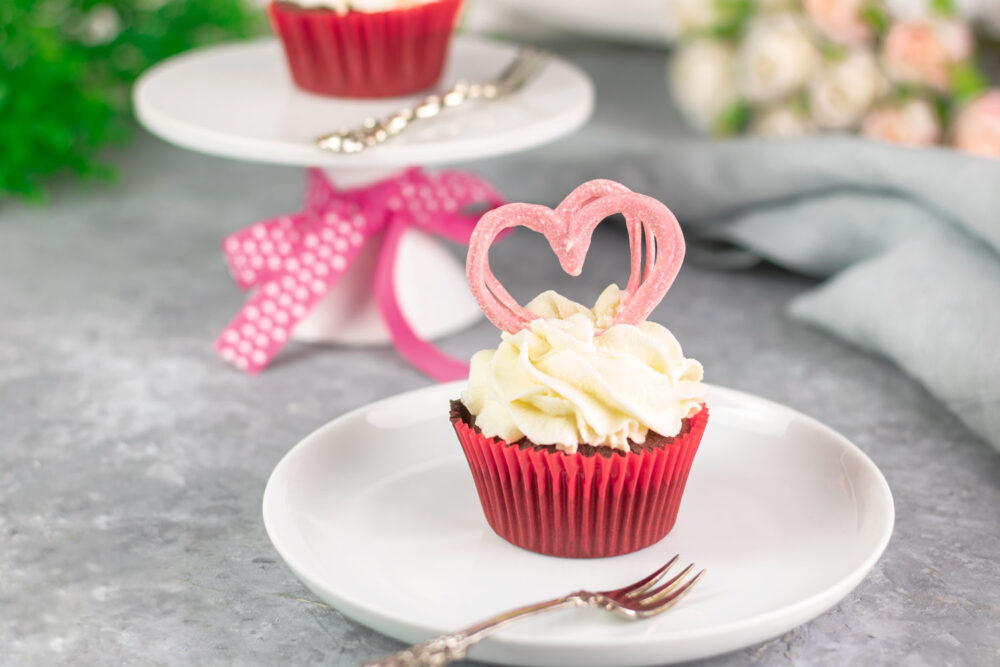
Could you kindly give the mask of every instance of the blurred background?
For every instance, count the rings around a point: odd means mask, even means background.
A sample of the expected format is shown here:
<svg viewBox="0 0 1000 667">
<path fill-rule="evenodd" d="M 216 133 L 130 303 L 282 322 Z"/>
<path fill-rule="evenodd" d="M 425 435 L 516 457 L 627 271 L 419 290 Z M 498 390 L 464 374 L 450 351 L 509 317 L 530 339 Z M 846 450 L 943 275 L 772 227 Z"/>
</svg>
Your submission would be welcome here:
<svg viewBox="0 0 1000 667">
<path fill-rule="evenodd" d="M 1000 293 L 1000 188 L 999 0 L 619 0 L 613 6 L 594 0 L 468 0 L 458 30 L 546 46 L 586 69 L 596 84 L 595 115 L 580 132 L 548 146 L 471 165 L 516 200 L 552 203 L 585 179 L 608 177 L 667 201 L 685 228 L 691 261 L 707 268 L 737 270 L 769 263 L 812 279 L 833 279 L 788 303 L 789 315 L 887 357 L 925 385 L 979 434 L 1000 446 L 1000 414 L 990 408 L 1000 359 L 991 350 L 1000 322 L 995 295 Z M 125 146 L 140 133 L 131 113 L 131 85 L 142 72 L 171 55 L 205 44 L 269 35 L 264 2 L 238 0 L 10 0 L 0 5 L 0 213 L 20 227 L 44 223 L 46 202 L 68 191 L 75 202 L 88 193 L 121 194 L 119 161 L 144 160 Z M 230 199 L 220 235 L 259 216 L 248 208 L 237 221 L 238 199 Z M 948 267 L 930 275 L 926 267 Z"/>
<path fill-rule="evenodd" d="M 979 434 L 1000 447 L 1000 414 L 991 408 L 1000 362 L 990 342 L 1000 336 L 1000 260 L 1000 87 L 1000 0 L 618 0 L 612 9 L 598 0 L 467 0 L 458 30 L 499 39 L 541 44 L 579 65 L 595 80 L 595 115 L 581 131 L 554 144 L 470 165 L 515 200 L 551 203 L 586 179 L 610 177 L 667 202 L 686 229 L 689 261 L 710 269 L 739 270 L 768 263 L 824 283 L 789 302 L 788 315 L 888 358 L 925 385 Z M 239 0 L 10 0 L 0 5 L 0 215 L 15 228 L 44 224 L 46 203 L 61 196 L 71 210 L 92 195 L 114 198 L 125 194 L 120 164 L 147 164 L 148 140 L 134 152 L 127 143 L 141 134 L 131 112 L 131 85 L 142 72 L 171 55 L 202 45 L 269 35 L 264 2 Z M 262 214 L 252 204 L 226 194 L 226 214 L 207 244 Z M 229 161 L 216 175 L 237 177 L 237 163 Z M 287 198 L 274 197 L 273 213 L 288 209 Z M 191 199 L 186 216 L 202 216 Z"/>
<path fill-rule="evenodd" d="M 454 165 L 487 180 L 509 200 L 554 204 L 585 179 L 611 178 L 666 202 L 684 226 L 688 257 L 678 279 L 652 318 L 668 326 L 706 370 L 706 380 L 790 405 L 844 433 L 884 470 L 898 505 L 896 528 L 886 556 L 863 587 L 828 614 L 780 640 L 708 664 L 786 664 L 797 654 L 813 664 L 996 664 L 1000 485 L 1000 89 L 1000 0 L 467 0 L 458 30 L 504 41 L 541 45 L 582 69 L 595 84 L 594 116 L 577 132 L 531 150 Z M 207 45 L 273 37 L 262 2 L 242 0 L 0 0 L 0 416 L 0 642 L 13 664 L 52 664 L 73 653 L 81 663 L 355 664 L 399 646 L 310 598 L 279 561 L 260 524 L 260 495 L 271 469 L 299 437 L 345 411 L 431 382 L 390 346 L 312 345 L 293 340 L 261 375 L 249 377 L 219 360 L 211 344 L 244 302 L 219 249 L 224 238 L 253 223 L 302 209 L 303 168 L 225 159 L 169 145 L 138 126 L 132 108 L 132 85 L 143 72 L 177 53 Z M 586 304 L 627 270 L 624 230 L 608 225 L 598 229 L 582 279 L 564 276 L 545 245 L 526 233 L 498 249 L 494 270 L 520 300 L 551 287 Z M 459 359 L 497 342 L 496 327 L 482 320 L 438 343 Z M 459 266 L 466 248 L 443 248 Z"/>
<path fill-rule="evenodd" d="M 669 86 L 691 129 L 715 136 L 749 133 L 764 136 L 799 136 L 823 131 L 858 132 L 886 141 L 923 145 L 953 145 L 985 154 L 1000 154 L 990 130 L 980 127 L 997 103 L 977 107 L 959 124 L 960 113 L 990 89 L 986 71 L 996 71 L 995 36 L 1000 28 L 1000 0 L 622 0 L 609 12 L 606 3 L 589 0 L 468 0 L 461 29 L 521 40 L 575 44 L 603 42 L 663 55 L 673 52 Z M 269 32 L 259 0 L 7 0 L 0 9 L 0 147 L 5 158 L 0 166 L 0 196 L 42 197 L 54 177 L 109 178 L 115 170 L 100 154 L 103 147 L 125 140 L 134 131 L 129 108 L 129 85 L 150 65 L 195 45 L 259 36 Z M 647 107 L 651 127 L 655 127 L 668 84 L 662 75 L 646 81 L 630 71 L 628 91 Z"/>
</svg>

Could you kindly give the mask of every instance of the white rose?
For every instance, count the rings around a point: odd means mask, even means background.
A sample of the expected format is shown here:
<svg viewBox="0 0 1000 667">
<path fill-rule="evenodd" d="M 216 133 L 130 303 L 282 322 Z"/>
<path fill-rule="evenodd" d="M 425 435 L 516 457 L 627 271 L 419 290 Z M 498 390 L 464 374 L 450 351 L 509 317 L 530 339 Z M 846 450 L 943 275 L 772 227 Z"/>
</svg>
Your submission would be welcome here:
<svg viewBox="0 0 1000 667">
<path fill-rule="evenodd" d="M 668 30 L 671 36 L 679 36 L 708 29 L 716 25 L 721 18 L 717 2 L 713 0 L 669 0 L 666 4 L 666 18 Z"/>
<path fill-rule="evenodd" d="M 854 127 L 879 98 L 885 83 L 873 54 L 862 49 L 851 53 L 841 60 L 827 64 L 817 74 L 809 86 L 809 105 L 813 120 L 822 128 L 839 130 Z"/>
<path fill-rule="evenodd" d="M 775 100 L 790 94 L 804 85 L 819 62 L 819 53 L 799 19 L 790 12 L 761 15 L 752 20 L 738 52 L 738 67 L 741 90 L 748 100 L 757 103 L 763 103 Z"/>
<path fill-rule="evenodd" d="M 719 115 L 738 101 L 735 74 L 735 56 L 733 48 L 721 40 L 706 38 L 683 43 L 677 48 L 669 63 L 668 77 L 674 100 L 691 124 L 703 131 L 711 130 Z"/>
<path fill-rule="evenodd" d="M 802 111 L 786 105 L 782 105 L 761 111 L 755 114 L 749 129 L 750 134 L 762 137 L 773 138 L 788 138 L 814 134 L 815 128 L 807 114 Z"/>
</svg>

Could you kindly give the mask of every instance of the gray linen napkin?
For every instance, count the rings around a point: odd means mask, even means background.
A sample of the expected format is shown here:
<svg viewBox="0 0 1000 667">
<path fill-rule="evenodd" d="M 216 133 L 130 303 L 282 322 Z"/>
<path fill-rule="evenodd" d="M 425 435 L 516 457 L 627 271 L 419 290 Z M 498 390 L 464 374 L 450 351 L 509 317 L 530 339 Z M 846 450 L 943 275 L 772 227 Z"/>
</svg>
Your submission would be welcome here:
<svg viewBox="0 0 1000 667">
<path fill-rule="evenodd" d="M 667 202 L 685 226 L 693 256 L 712 257 L 704 242 L 714 240 L 735 244 L 741 252 L 716 255 L 722 264 L 737 265 L 749 258 L 763 258 L 796 272 L 829 279 L 789 304 L 790 316 L 824 329 L 864 349 L 885 355 L 921 382 L 976 432 L 1000 450 L 1000 162 L 940 149 L 913 150 L 846 136 L 780 140 L 738 139 L 714 142 L 690 135 L 670 105 L 664 83 L 665 57 L 662 51 L 595 45 L 562 47 L 565 54 L 591 71 L 599 97 L 593 121 L 577 135 L 526 154 L 472 166 L 517 200 L 550 202 L 588 178 L 608 177 Z"/>
</svg>

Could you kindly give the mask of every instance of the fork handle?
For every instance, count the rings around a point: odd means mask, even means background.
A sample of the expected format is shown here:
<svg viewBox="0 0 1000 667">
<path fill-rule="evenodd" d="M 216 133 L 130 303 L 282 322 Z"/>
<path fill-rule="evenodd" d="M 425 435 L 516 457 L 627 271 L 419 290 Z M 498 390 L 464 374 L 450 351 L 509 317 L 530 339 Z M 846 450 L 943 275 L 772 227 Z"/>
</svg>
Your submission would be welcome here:
<svg viewBox="0 0 1000 667">
<path fill-rule="evenodd" d="M 404 108 L 391 115 L 380 120 L 370 119 L 358 128 L 336 132 L 319 137 L 314 141 L 318 147 L 331 152 L 344 153 L 358 152 L 382 143 L 402 132 L 417 120 L 432 118 L 448 108 L 453 108 L 474 99 L 495 97 L 497 93 L 496 86 L 489 84 L 484 85 L 459 81 L 450 89 L 442 93 L 427 96 L 414 106 Z"/>
<path fill-rule="evenodd" d="M 510 610 L 459 631 L 445 634 L 412 646 L 399 652 L 365 664 L 364 667 L 439 667 L 464 658 L 469 648 L 501 628 L 517 620 L 554 610 L 586 604 L 584 598 L 574 593 L 570 595 Z"/>
</svg>

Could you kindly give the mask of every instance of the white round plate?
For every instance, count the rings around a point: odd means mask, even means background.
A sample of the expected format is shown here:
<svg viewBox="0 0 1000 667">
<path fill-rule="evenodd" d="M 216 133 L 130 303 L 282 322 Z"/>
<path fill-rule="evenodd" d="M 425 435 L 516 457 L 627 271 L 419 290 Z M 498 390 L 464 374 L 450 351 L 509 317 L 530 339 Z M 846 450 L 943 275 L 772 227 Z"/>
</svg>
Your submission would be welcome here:
<svg viewBox="0 0 1000 667">
<path fill-rule="evenodd" d="M 789 408 L 734 390 L 710 387 L 710 422 L 692 470 L 676 526 L 663 541 L 640 552 L 614 558 L 581 560 L 546 557 L 514 547 L 491 532 L 482 515 L 475 488 L 448 417 L 448 400 L 459 395 L 464 382 L 433 386 L 374 403 L 334 420 L 295 446 L 276 467 L 264 493 L 263 514 L 268 535 L 289 567 L 317 596 L 360 623 L 409 643 L 465 626 L 501 611 L 582 588 L 613 589 L 640 578 L 677 553 L 708 572 L 681 604 L 661 616 L 633 623 L 597 610 L 570 610 L 513 625 L 474 648 L 469 658 L 509 664 L 618 666 L 663 664 L 723 653 L 770 639 L 821 614 L 847 595 L 872 568 L 890 539 L 894 518 L 893 500 L 883 475 L 861 450 L 830 428 Z"/>
<path fill-rule="evenodd" d="M 320 151 L 312 142 L 316 137 L 342 128 L 359 126 L 366 118 L 387 116 L 423 96 L 359 100 L 318 96 L 298 90 L 293 86 L 279 42 L 270 40 L 203 48 L 171 58 L 147 71 L 137 82 L 133 95 L 138 119 L 151 131 L 166 140 L 189 149 L 230 158 L 279 164 L 345 168 L 370 168 L 456 162 L 516 152 L 552 141 L 579 128 L 589 118 L 593 103 L 593 87 L 588 77 L 576 67 L 557 57 L 519 93 L 497 101 L 472 103 L 410 126 L 407 131 L 384 145 L 356 154 L 337 154 Z M 514 57 L 517 47 L 472 36 L 455 36 L 441 81 L 446 86 L 459 79 L 486 81 L 493 79 Z"/>
</svg>

